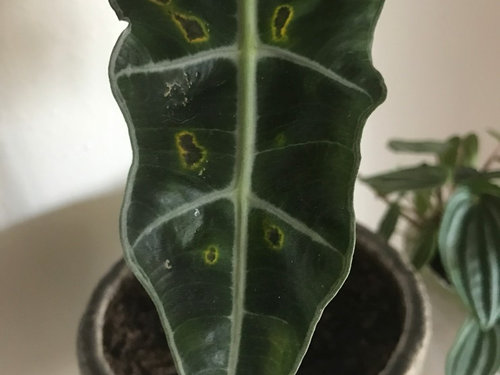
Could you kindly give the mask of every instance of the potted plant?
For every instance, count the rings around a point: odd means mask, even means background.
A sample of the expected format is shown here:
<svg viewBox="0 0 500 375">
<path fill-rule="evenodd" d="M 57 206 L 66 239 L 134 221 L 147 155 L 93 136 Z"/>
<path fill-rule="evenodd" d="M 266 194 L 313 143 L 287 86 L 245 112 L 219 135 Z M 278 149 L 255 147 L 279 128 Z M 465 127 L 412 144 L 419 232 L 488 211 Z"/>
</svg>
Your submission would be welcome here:
<svg viewBox="0 0 500 375">
<path fill-rule="evenodd" d="M 359 140 L 366 117 L 385 99 L 385 87 L 379 73 L 372 67 L 370 51 L 373 32 L 383 1 L 319 0 L 304 1 L 110 0 L 119 18 L 130 23 L 115 46 L 110 65 L 111 86 L 129 127 L 134 157 L 122 209 L 121 232 L 126 262 L 151 297 L 167 338 L 171 354 L 149 355 L 162 349 L 154 337 L 151 310 L 127 269 L 120 263 L 107 275 L 95 293 L 80 327 L 79 356 L 83 374 L 238 374 L 281 375 L 296 373 L 321 315 L 327 326 L 318 329 L 310 352 L 323 352 L 318 358 L 306 359 L 298 373 L 410 374 L 416 371 L 414 362 L 421 359 L 427 334 L 423 293 L 413 273 L 395 253 L 366 230 L 359 227 L 354 272 L 362 277 L 346 296 L 341 294 L 325 311 L 325 307 L 342 286 L 350 270 L 356 234 L 352 197 L 359 161 Z M 391 336 L 390 343 L 373 344 L 366 333 L 383 318 L 374 340 Z M 363 358 L 351 355 L 342 362 L 335 355 L 357 345 Z M 366 306 L 359 317 L 353 309 L 357 304 Z M 110 333 L 112 326 L 128 326 L 119 333 Z M 128 310 L 135 311 L 136 321 L 129 324 Z M 365 334 L 346 341 L 356 331 Z M 349 326 L 343 319 L 355 315 Z M 385 326 L 392 321 L 395 331 Z"/>
<path fill-rule="evenodd" d="M 400 219 L 406 220 L 407 226 L 404 230 L 405 247 L 416 269 L 429 264 L 441 278 L 455 288 L 471 315 L 458 334 L 454 345 L 449 353 L 446 368 L 447 375 L 493 375 L 500 371 L 500 188 L 496 182 L 500 176 L 498 165 L 500 158 L 500 143 L 495 148 L 483 166 L 479 167 L 477 161 L 479 146 L 478 137 L 472 133 L 462 137 L 453 136 L 444 141 L 425 140 L 421 141 L 391 140 L 388 145 L 392 151 L 428 154 L 434 157 L 434 163 L 416 165 L 382 173 L 362 179 L 389 205 L 380 223 L 378 231 L 387 241 L 391 238 Z M 490 135 L 500 141 L 500 134 L 490 130 Z"/>
</svg>

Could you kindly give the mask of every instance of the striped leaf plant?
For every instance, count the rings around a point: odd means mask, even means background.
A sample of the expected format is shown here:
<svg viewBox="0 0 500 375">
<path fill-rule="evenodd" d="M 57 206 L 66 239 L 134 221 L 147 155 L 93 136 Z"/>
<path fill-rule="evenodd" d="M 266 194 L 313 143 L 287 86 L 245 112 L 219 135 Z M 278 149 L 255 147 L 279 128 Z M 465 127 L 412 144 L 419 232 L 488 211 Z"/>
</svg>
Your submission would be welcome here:
<svg viewBox="0 0 500 375">
<path fill-rule="evenodd" d="M 110 0 L 119 18 L 129 23 L 113 50 L 109 71 L 112 90 L 128 125 L 134 155 L 121 214 L 121 235 L 126 261 L 157 307 L 179 375 L 286 375 L 296 373 L 324 306 L 334 297 L 349 273 L 355 239 L 355 222 L 353 210 L 353 188 L 360 159 L 359 148 L 362 129 L 368 115 L 385 99 L 385 85 L 371 63 L 372 34 L 384 0 Z"/>
<path fill-rule="evenodd" d="M 396 152 L 424 153 L 435 156 L 435 163 L 408 167 L 368 177 L 362 179 L 388 203 L 388 208 L 380 224 L 379 233 L 389 240 L 393 234 L 400 218 L 405 219 L 408 224 L 405 235 L 410 257 L 417 269 L 429 264 L 436 269 L 442 268 L 449 281 L 468 308 L 470 317 L 458 334 L 454 345 L 449 352 L 446 369 L 446 375 L 496 375 L 500 370 L 500 188 L 498 181 L 500 174 L 498 167 L 500 160 L 500 135 L 493 130 L 489 133 L 499 142 L 482 167 L 477 164 L 479 145 L 478 138 L 474 133 L 462 137 L 454 136 L 444 141 L 412 141 L 396 140 L 389 142 L 389 147 Z"/>
</svg>

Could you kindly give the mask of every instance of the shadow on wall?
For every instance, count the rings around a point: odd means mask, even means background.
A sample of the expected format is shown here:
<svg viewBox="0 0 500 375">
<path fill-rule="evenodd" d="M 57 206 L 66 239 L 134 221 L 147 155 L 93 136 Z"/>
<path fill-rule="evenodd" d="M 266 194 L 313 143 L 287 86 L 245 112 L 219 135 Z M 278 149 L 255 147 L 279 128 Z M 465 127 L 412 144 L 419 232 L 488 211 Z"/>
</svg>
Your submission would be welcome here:
<svg viewBox="0 0 500 375">
<path fill-rule="evenodd" d="M 76 332 L 80 317 L 94 287 L 101 276 L 121 255 L 118 228 L 118 219 L 123 191 L 114 191 L 103 196 L 69 206 L 12 227 L 0 233 L 0 373 L 23 375 L 68 375 L 77 374 L 75 347 Z"/>
</svg>

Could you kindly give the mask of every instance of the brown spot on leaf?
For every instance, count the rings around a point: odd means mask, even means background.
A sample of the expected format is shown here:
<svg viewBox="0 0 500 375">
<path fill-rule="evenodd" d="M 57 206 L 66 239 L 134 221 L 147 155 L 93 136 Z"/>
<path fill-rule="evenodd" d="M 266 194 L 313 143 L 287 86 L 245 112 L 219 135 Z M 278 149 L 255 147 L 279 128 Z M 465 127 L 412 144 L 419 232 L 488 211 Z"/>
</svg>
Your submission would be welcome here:
<svg viewBox="0 0 500 375">
<path fill-rule="evenodd" d="M 182 163 L 185 167 L 192 170 L 197 169 L 206 158 L 206 149 L 199 145 L 194 134 L 186 131 L 181 132 L 176 134 L 176 143 Z"/>
<path fill-rule="evenodd" d="M 206 264 L 211 265 L 213 265 L 217 263 L 219 256 L 219 250 L 216 246 L 212 245 L 211 245 L 203 252 L 204 256 L 204 260 Z"/>
<path fill-rule="evenodd" d="M 291 20 L 293 16 L 293 8 L 289 5 L 281 5 L 276 8 L 273 17 L 272 21 L 273 39 L 278 41 L 286 39 L 286 35 L 287 27 Z"/>
<path fill-rule="evenodd" d="M 283 232 L 278 226 L 274 225 L 269 225 L 265 230 L 265 239 L 267 243 L 271 248 L 275 250 L 279 250 L 283 247 L 284 241 L 284 234 Z"/>
<path fill-rule="evenodd" d="M 208 40 L 208 33 L 203 23 L 199 18 L 192 16 L 187 16 L 177 13 L 173 13 L 173 19 L 178 26 L 188 42 L 193 43 L 203 42 Z"/>
</svg>

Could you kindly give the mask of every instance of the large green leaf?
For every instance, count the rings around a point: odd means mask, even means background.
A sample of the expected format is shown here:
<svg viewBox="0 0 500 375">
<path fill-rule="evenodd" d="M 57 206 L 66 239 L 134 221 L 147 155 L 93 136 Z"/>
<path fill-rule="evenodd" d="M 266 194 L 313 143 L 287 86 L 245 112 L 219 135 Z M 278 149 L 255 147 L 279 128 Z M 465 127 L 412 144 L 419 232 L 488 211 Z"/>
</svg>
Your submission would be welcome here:
<svg viewBox="0 0 500 375">
<path fill-rule="evenodd" d="M 448 356 L 446 366 L 446 375 L 496 375 L 500 370 L 500 324 L 497 324 L 488 330 L 483 330 L 476 320 L 469 318 L 464 325 L 458 334 L 455 343 Z"/>
<path fill-rule="evenodd" d="M 402 192 L 412 190 L 426 189 L 438 187 L 445 183 L 448 175 L 446 168 L 438 166 L 419 165 L 419 166 L 396 170 L 363 178 L 360 179 L 373 188 L 379 194 L 384 195 L 396 192 Z"/>
<path fill-rule="evenodd" d="M 483 327 L 491 327 L 500 316 L 500 195 L 481 194 L 464 187 L 457 190 L 450 199 L 446 207 L 439 233 L 439 249 L 442 261 L 447 273 L 461 296 L 470 307 L 479 320 Z"/>
<path fill-rule="evenodd" d="M 118 17 L 130 22 L 113 52 L 110 68 L 112 89 L 129 126 L 134 155 L 122 211 L 121 231 L 126 260 L 156 304 L 180 374 L 275 375 L 295 373 L 323 308 L 341 286 L 349 270 L 354 243 L 353 186 L 359 162 L 359 137 L 368 114 L 384 99 L 385 89 L 379 74 L 372 66 L 370 53 L 373 31 L 383 0 L 297 0 L 284 2 L 273 0 L 111 0 Z"/>
</svg>

